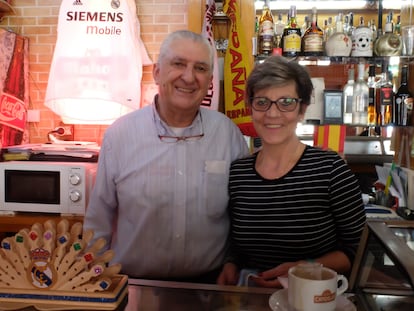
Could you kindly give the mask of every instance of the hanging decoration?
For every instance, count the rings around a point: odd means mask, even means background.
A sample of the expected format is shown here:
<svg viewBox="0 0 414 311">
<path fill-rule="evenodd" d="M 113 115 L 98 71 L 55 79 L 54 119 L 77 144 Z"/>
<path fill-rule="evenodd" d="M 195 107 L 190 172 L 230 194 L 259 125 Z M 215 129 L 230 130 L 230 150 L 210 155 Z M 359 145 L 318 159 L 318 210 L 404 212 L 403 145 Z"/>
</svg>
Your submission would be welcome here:
<svg viewBox="0 0 414 311">
<path fill-rule="evenodd" d="M 219 67 L 218 62 L 217 52 L 214 55 L 214 66 L 213 79 L 211 83 L 207 94 L 202 102 L 202 106 L 215 110 L 218 110 L 220 87 Z M 206 9 L 202 29 L 202 35 L 207 38 L 211 45 L 215 52 L 216 51 L 214 37 L 212 29 L 213 19 L 216 9 L 215 0 L 207 0 Z"/>
<path fill-rule="evenodd" d="M 224 83 L 225 109 L 226 115 L 236 123 L 244 135 L 253 137 L 257 136 L 251 120 L 251 111 L 249 107 L 246 107 L 244 99 L 245 85 L 246 80 L 251 71 L 251 64 L 249 58 L 249 53 L 246 41 L 244 29 L 240 17 L 240 10 L 236 0 L 226 0 L 223 7 L 224 11 L 231 21 L 231 25 L 229 33 L 228 47 L 224 60 Z"/>
<path fill-rule="evenodd" d="M 142 70 L 142 66 L 151 64 L 140 37 L 140 27 L 136 12 L 135 0 L 62 0 L 59 14 L 57 39 L 50 71 L 45 101 L 45 105 L 61 117 L 62 121 L 67 124 L 109 124 L 122 115 L 134 110 L 140 108 Z"/>
</svg>

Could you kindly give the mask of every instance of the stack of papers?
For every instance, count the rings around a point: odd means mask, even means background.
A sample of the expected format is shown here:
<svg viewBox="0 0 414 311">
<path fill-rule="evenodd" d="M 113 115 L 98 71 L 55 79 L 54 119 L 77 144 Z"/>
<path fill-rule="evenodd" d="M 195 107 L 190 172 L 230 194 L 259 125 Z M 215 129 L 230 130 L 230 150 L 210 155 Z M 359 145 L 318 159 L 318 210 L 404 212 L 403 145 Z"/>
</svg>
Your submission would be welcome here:
<svg viewBox="0 0 414 311">
<path fill-rule="evenodd" d="M 398 205 L 403 207 L 407 206 L 406 201 L 407 203 L 407 174 L 402 170 L 398 167 L 394 167 L 393 165 L 389 164 L 390 165 L 385 164 L 384 166 L 376 166 L 376 170 L 378 178 L 377 182 L 385 187 L 385 189 L 389 194 L 398 199 Z"/>
<path fill-rule="evenodd" d="M 81 161 L 96 162 L 99 155 L 100 148 L 96 143 L 82 142 L 66 142 L 64 143 L 38 144 L 29 144 L 10 146 L 3 148 L 2 151 L 3 161 L 19 160 L 42 161 Z"/>
</svg>

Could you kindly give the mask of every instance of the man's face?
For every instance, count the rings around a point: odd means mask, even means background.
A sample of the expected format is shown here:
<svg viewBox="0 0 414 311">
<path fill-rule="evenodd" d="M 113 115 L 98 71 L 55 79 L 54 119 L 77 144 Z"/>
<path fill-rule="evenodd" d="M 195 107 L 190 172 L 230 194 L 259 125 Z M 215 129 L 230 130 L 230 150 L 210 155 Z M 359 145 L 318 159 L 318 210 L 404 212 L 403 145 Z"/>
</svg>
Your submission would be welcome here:
<svg viewBox="0 0 414 311">
<path fill-rule="evenodd" d="M 190 110 L 198 109 L 209 88 L 212 78 L 212 71 L 209 51 L 204 44 L 195 42 L 189 39 L 181 39 L 172 43 L 170 47 L 170 53 L 156 64 L 153 69 L 154 79 L 159 87 L 159 104 L 169 109 L 176 110 Z"/>
</svg>

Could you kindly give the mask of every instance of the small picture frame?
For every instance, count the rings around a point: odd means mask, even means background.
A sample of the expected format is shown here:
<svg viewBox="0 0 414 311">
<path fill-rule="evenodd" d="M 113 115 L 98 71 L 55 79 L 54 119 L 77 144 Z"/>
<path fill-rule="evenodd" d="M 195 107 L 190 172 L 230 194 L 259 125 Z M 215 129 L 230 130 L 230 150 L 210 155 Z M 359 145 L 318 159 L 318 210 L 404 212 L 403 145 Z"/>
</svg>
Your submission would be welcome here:
<svg viewBox="0 0 414 311">
<path fill-rule="evenodd" d="M 323 110 L 323 124 L 343 124 L 343 114 L 344 110 L 343 103 L 343 92 L 340 90 L 324 90 L 324 94 L 323 97 L 324 101 Z"/>
</svg>

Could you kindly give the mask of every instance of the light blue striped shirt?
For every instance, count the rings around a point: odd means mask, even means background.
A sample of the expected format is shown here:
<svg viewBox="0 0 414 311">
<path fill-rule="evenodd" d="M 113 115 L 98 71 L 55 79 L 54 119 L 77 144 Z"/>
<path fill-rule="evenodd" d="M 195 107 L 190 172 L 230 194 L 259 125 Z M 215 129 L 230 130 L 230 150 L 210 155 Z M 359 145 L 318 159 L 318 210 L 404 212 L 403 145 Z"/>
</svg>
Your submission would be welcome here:
<svg viewBox="0 0 414 311">
<path fill-rule="evenodd" d="M 149 278 L 166 278 L 195 276 L 214 269 L 221 265 L 225 255 L 229 225 L 229 220 L 227 212 L 229 167 L 232 161 L 249 154 L 245 139 L 235 124 L 222 113 L 202 108 L 192 125 L 184 130 L 183 136 L 205 134 L 201 139 L 194 141 L 162 142 L 158 135 L 175 135 L 160 118 L 153 104 L 122 117 L 109 127 L 105 133 L 99 157 L 98 171 L 94 189 L 86 212 L 84 228 L 94 230 L 96 238 L 103 237 L 112 244 L 110 246 L 115 252 L 114 262 L 122 264 L 122 272 L 132 277 Z"/>
</svg>

